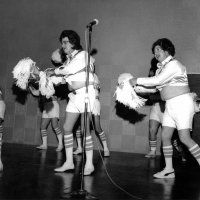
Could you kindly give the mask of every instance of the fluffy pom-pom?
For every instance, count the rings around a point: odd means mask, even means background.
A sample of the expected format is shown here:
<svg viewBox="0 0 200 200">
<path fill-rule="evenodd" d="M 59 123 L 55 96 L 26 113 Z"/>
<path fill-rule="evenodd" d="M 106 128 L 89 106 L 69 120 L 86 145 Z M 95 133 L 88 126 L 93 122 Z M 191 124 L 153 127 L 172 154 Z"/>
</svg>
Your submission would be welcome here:
<svg viewBox="0 0 200 200">
<path fill-rule="evenodd" d="M 137 110 L 139 108 L 145 105 L 145 103 L 147 100 L 137 95 L 134 89 L 131 85 L 130 86 L 129 80 L 134 77 L 130 74 L 124 73 L 126 74 L 121 74 L 118 79 L 118 83 L 120 86 L 123 82 L 123 86 L 122 87 L 118 86 L 117 87 L 115 92 L 116 100 L 121 103 L 130 108 L 131 109 Z"/>
<path fill-rule="evenodd" d="M 62 59 L 60 51 L 60 49 L 56 49 L 58 50 L 55 50 L 52 54 L 51 58 L 53 62 L 58 63 L 62 63 Z"/>
<path fill-rule="evenodd" d="M 129 73 L 124 73 L 122 74 L 118 77 L 118 83 L 119 85 L 125 81 L 129 80 L 134 77 Z"/>
<path fill-rule="evenodd" d="M 190 93 L 190 94 L 193 99 L 193 101 L 197 101 L 198 98 L 197 93 L 193 92 Z"/>
<path fill-rule="evenodd" d="M 16 85 L 20 88 L 24 90 L 27 88 L 28 80 L 29 80 L 31 67 L 35 65 L 35 63 L 31 58 L 27 57 L 28 58 L 21 59 L 14 68 L 12 72 L 13 74 L 14 79 L 16 79 Z"/>
<path fill-rule="evenodd" d="M 52 82 L 48 80 L 48 79 L 45 72 L 40 72 L 39 88 L 40 91 L 42 95 L 46 97 L 47 99 L 54 95 L 55 91 L 54 87 Z"/>
<path fill-rule="evenodd" d="M 41 94 L 44 96 L 48 99 L 54 95 L 55 93 L 54 84 L 57 84 L 62 83 L 62 79 L 64 78 L 60 77 L 55 77 L 57 76 L 48 77 L 45 72 L 40 72 L 39 91 L 40 89 Z"/>
</svg>

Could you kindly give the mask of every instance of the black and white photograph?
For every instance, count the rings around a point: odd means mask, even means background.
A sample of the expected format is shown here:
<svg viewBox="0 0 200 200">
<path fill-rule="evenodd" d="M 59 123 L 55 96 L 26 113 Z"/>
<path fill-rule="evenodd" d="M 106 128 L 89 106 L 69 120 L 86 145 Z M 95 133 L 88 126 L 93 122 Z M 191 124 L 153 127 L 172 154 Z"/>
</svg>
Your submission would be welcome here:
<svg viewBox="0 0 200 200">
<path fill-rule="evenodd" d="M 8 0 L 0 0 L 0 17 L 1 21 L 0 38 L 0 189 L 0 200 L 139 200 L 200 200 L 200 0 L 194 0 Z"/>
</svg>

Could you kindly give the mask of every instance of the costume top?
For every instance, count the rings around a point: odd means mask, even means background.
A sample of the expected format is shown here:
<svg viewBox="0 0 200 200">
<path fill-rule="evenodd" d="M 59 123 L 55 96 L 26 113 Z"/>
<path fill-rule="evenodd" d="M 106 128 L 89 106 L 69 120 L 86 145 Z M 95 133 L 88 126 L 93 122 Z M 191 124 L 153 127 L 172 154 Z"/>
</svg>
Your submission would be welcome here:
<svg viewBox="0 0 200 200">
<path fill-rule="evenodd" d="M 56 69 L 55 70 L 55 74 L 58 75 L 64 75 L 66 78 L 66 80 L 70 85 L 71 81 L 86 81 L 86 75 L 85 70 L 88 64 L 88 54 L 86 51 L 82 51 L 74 50 L 70 56 L 68 56 L 68 58 L 66 62 L 60 67 Z M 93 57 L 90 57 L 90 67 L 89 71 L 93 71 L 94 67 L 94 63 L 95 61 Z M 89 73 L 89 81 L 94 81 L 94 77 L 93 77 L 92 73 Z"/>
<path fill-rule="evenodd" d="M 146 78 L 138 78 L 137 80 L 137 84 L 139 85 L 152 86 L 156 86 L 157 89 L 162 90 L 163 87 L 170 86 L 186 86 L 188 85 L 188 81 L 186 67 L 179 62 L 179 61 L 175 59 L 171 56 L 169 56 L 160 64 L 162 65 L 158 65 L 158 68 L 155 76 Z"/>
</svg>

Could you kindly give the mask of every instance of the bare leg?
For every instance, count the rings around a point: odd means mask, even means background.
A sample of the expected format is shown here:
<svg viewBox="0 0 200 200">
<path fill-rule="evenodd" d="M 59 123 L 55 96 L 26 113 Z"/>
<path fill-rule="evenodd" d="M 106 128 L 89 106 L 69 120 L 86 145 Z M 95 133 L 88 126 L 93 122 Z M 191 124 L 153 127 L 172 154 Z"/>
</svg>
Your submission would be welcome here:
<svg viewBox="0 0 200 200">
<path fill-rule="evenodd" d="M 77 148 L 73 153 L 75 155 L 81 154 L 82 152 L 82 139 L 81 129 L 80 125 L 76 131 L 75 136 L 76 134 Z"/>
<path fill-rule="evenodd" d="M 54 171 L 59 172 L 63 172 L 69 170 L 74 169 L 73 154 L 73 135 L 72 131 L 75 124 L 80 114 L 78 113 L 74 113 L 66 112 L 66 117 L 64 125 L 64 143 L 66 156 L 66 160 L 64 164 L 60 167 L 55 169 Z"/>
<path fill-rule="evenodd" d="M 61 151 L 63 148 L 63 135 L 60 129 L 58 121 L 58 118 L 52 118 L 51 121 L 53 129 L 55 132 L 57 137 L 58 143 L 58 148 L 57 146 L 56 151 Z"/>
<path fill-rule="evenodd" d="M 173 148 L 171 143 L 171 139 L 175 128 L 164 126 L 162 128 L 162 138 L 163 150 L 165 161 L 165 167 L 162 171 L 155 174 L 154 175 L 155 178 L 173 178 L 175 177 L 174 172 L 173 164 L 172 162 Z"/>
<path fill-rule="evenodd" d="M 149 139 L 150 151 L 144 156 L 147 158 L 154 158 L 156 155 L 157 139 L 157 134 L 160 126 L 161 126 L 160 122 L 159 122 L 155 120 L 149 120 Z"/>
<path fill-rule="evenodd" d="M 50 118 L 42 118 L 41 121 L 40 129 L 42 141 L 42 145 L 35 147 L 38 149 L 42 150 L 46 150 L 47 148 L 47 128 L 51 120 Z"/>
<path fill-rule="evenodd" d="M 178 132 L 176 129 L 175 131 L 172 138 L 172 144 L 178 153 L 180 157 L 181 156 L 182 161 L 185 162 L 186 161 L 186 157 L 182 147 L 181 144 L 178 134 Z"/>
<path fill-rule="evenodd" d="M 200 166 L 200 148 L 198 144 L 191 138 L 190 133 L 190 129 L 183 129 L 178 131 L 179 137 L 181 142 L 186 145 L 191 153 L 192 154 L 199 164 Z"/>
<path fill-rule="evenodd" d="M 94 119 L 95 125 L 94 123 L 95 127 L 95 131 L 98 135 L 101 143 L 103 147 L 104 152 L 104 156 L 107 157 L 111 156 L 110 155 L 110 154 L 107 143 L 106 136 L 104 132 L 101 127 L 100 120 L 100 115 L 94 115 Z"/>
<path fill-rule="evenodd" d="M 85 164 L 84 171 L 84 175 L 90 175 L 92 174 L 94 170 L 93 159 L 93 142 L 92 137 L 90 133 L 90 122 L 91 116 L 88 115 L 92 115 L 90 113 L 86 113 L 88 114 L 87 120 L 85 122 L 87 123 L 84 123 L 84 114 L 81 115 L 81 127 L 86 136 L 85 141 L 82 142 L 85 143 L 86 162 Z M 86 125 L 85 127 L 83 126 Z"/>
</svg>

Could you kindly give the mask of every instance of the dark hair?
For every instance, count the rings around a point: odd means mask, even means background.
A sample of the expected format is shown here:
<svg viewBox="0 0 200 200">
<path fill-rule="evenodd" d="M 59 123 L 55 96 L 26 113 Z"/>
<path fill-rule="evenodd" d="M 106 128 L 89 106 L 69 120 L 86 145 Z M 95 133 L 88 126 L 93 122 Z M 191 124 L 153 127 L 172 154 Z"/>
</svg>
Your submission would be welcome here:
<svg viewBox="0 0 200 200">
<path fill-rule="evenodd" d="M 75 31 L 71 30 L 63 30 L 59 38 L 60 42 L 62 42 L 62 39 L 66 37 L 68 38 L 70 43 L 74 45 L 73 48 L 73 49 L 78 50 L 82 50 L 82 47 L 80 43 L 80 38 L 79 36 Z"/>
<path fill-rule="evenodd" d="M 154 55 L 154 50 L 156 46 L 160 46 L 163 50 L 168 52 L 171 56 L 174 56 L 175 54 L 175 48 L 173 44 L 169 39 L 165 38 L 160 38 L 162 39 L 159 39 L 155 42 L 153 43 L 152 48 L 152 52 Z"/>
<path fill-rule="evenodd" d="M 154 56 L 151 60 L 151 67 L 149 71 L 149 76 L 148 74 L 149 77 L 154 76 L 155 76 L 155 75 L 157 68 L 158 61 Z"/>
</svg>

